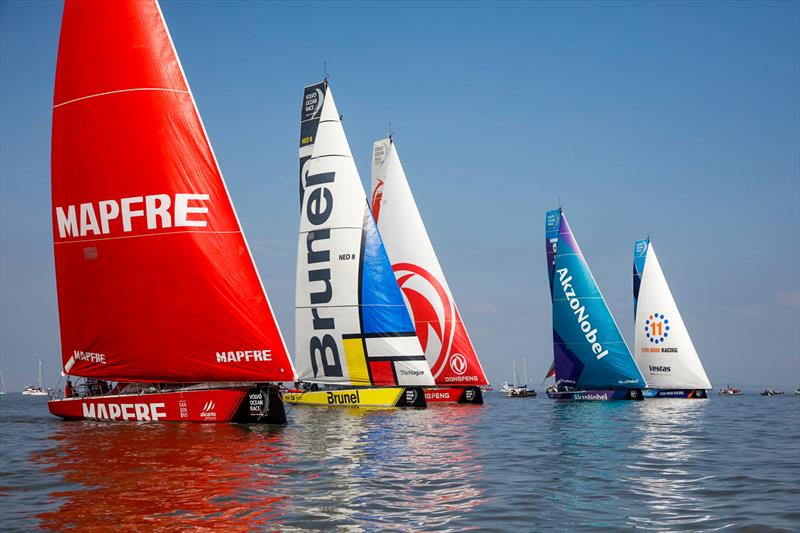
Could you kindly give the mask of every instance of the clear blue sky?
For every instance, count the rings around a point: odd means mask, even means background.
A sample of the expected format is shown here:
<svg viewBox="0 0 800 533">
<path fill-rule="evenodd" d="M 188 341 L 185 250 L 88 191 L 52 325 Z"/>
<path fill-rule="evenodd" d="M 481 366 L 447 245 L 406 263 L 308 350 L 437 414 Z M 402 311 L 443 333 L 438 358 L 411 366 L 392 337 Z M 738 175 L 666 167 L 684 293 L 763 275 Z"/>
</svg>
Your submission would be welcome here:
<svg viewBox="0 0 800 533">
<path fill-rule="evenodd" d="M 327 61 L 332 86 L 363 181 L 368 182 L 371 144 L 392 124 L 401 157 L 439 258 L 486 370 L 494 383 L 510 378 L 512 360 L 526 358 L 531 377 L 542 377 L 552 358 L 549 299 L 544 250 L 544 212 L 562 203 L 587 259 L 629 343 L 632 338 L 632 242 L 651 233 L 663 268 L 713 384 L 796 387 L 800 378 L 800 2 L 529 3 L 288 3 L 163 1 L 162 8 L 285 337 L 292 349 L 295 257 L 298 222 L 297 179 L 298 115 L 303 86 L 321 79 L 323 61 Z M 62 3 L 2 1 L 0 11 L 0 365 L 10 388 L 18 389 L 35 378 L 37 356 L 45 360 L 48 384 L 53 385 L 59 368 L 59 340 L 52 251 L 49 179 L 51 104 Z"/>
</svg>

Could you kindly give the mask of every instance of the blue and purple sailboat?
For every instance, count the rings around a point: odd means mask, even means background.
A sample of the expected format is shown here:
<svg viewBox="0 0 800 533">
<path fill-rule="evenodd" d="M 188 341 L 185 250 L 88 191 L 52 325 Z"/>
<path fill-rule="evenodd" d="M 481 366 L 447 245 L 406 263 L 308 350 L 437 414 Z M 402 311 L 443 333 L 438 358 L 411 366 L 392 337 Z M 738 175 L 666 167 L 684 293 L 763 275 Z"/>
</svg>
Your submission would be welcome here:
<svg viewBox="0 0 800 533">
<path fill-rule="evenodd" d="M 646 384 L 609 310 L 575 239 L 562 209 L 546 212 L 546 250 L 552 303 L 555 386 L 548 389 L 548 397 L 559 400 L 643 400 L 642 390 Z"/>
</svg>

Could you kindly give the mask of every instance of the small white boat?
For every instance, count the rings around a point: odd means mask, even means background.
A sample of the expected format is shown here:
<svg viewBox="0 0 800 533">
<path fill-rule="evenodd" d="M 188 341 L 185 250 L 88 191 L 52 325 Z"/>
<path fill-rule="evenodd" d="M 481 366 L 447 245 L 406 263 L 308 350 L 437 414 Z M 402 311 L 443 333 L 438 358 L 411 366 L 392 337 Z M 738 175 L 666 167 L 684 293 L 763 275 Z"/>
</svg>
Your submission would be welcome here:
<svg viewBox="0 0 800 533">
<path fill-rule="evenodd" d="M 775 396 L 782 395 L 785 393 L 782 391 L 770 388 L 768 388 L 761 392 L 762 397 L 763 396 Z"/>
<path fill-rule="evenodd" d="M 741 395 L 743 394 L 741 389 L 736 387 L 726 386 L 725 388 L 721 389 L 720 388 L 719 394 L 722 395 Z"/>
<path fill-rule="evenodd" d="M 25 388 L 22 392 L 23 395 L 32 396 L 49 396 L 49 390 L 44 388 L 42 384 L 42 363 L 40 358 L 38 361 L 38 372 L 37 385 L 30 385 Z"/>
</svg>

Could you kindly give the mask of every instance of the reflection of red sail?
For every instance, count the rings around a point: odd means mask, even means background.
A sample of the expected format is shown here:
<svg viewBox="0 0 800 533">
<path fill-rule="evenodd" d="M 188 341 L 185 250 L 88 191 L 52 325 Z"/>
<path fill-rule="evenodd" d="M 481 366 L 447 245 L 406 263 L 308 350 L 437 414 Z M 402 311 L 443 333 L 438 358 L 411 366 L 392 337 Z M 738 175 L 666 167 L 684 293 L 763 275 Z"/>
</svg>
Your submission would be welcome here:
<svg viewBox="0 0 800 533">
<path fill-rule="evenodd" d="M 83 531 L 132 530 L 142 528 L 149 530 L 167 530 L 212 527 L 224 524 L 226 531 L 250 531 L 275 523 L 283 513 L 286 503 L 283 496 L 271 495 L 274 479 L 287 473 L 280 465 L 286 462 L 280 447 L 281 433 L 257 433 L 238 426 L 181 424 L 134 426 L 123 424 L 70 424 L 63 426 L 53 438 L 58 443 L 54 448 L 34 457 L 35 462 L 49 464 L 48 472 L 60 475 L 68 484 L 80 484 L 87 489 L 51 493 L 53 499 L 63 499 L 64 503 L 55 511 L 44 512 L 38 516 L 43 527 L 59 531 L 75 527 Z M 271 475 L 255 476 L 267 469 Z"/>
<path fill-rule="evenodd" d="M 122 381 L 193 382 L 234 381 L 282 381 L 294 379 L 292 367 L 158 5 L 153 1 L 65 2 L 54 92 L 52 151 L 52 215 L 63 362 L 68 373 Z"/>
</svg>

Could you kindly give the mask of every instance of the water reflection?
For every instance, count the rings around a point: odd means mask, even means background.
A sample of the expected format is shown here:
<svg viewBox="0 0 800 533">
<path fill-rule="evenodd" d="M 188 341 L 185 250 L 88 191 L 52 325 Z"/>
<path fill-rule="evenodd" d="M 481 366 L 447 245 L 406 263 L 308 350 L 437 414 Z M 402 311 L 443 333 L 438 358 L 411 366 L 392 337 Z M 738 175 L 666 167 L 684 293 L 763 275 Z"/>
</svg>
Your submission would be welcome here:
<svg viewBox="0 0 800 533">
<path fill-rule="evenodd" d="M 704 430 L 709 401 L 705 400 L 660 399 L 645 402 L 639 413 L 639 439 L 633 446 L 637 459 L 627 467 L 634 472 L 627 478 L 637 486 L 646 509 L 641 513 L 633 513 L 630 517 L 631 524 L 642 528 L 658 530 L 671 529 L 708 529 L 707 522 L 713 519 L 698 493 L 712 476 L 704 475 L 698 465 L 709 446 Z"/>
<path fill-rule="evenodd" d="M 62 502 L 57 510 L 39 513 L 40 524 L 49 529 L 96 529 L 145 527 L 152 529 L 209 527 L 224 524 L 226 530 L 241 531 L 272 527 L 371 529 L 389 527 L 407 531 L 444 527 L 484 500 L 482 458 L 474 441 L 483 422 L 482 406 L 436 406 L 425 410 L 391 410 L 294 408 L 288 427 L 180 424 L 121 424 L 84 422 L 62 423 L 50 438 L 51 448 L 34 456 L 34 461 L 75 489 L 49 493 L 51 500 Z"/>
<path fill-rule="evenodd" d="M 64 501 L 57 511 L 38 514 L 42 527 L 55 530 L 78 528 L 83 530 L 118 529 L 146 526 L 150 528 L 183 528 L 207 526 L 210 518 L 223 522 L 230 531 L 247 531 L 260 524 L 267 524 L 282 513 L 286 497 L 271 495 L 270 488 L 285 472 L 283 451 L 276 444 L 281 437 L 280 431 L 260 434 L 257 438 L 245 428 L 231 425 L 165 424 L 125 424 L 77 422 L 63 424 L 51 438 L 55 445 L 52 449 L 36 455 L 34 461 L 47 465 L 47 471 L 61 476 L 66 482 L 78 485 L 77 490 L 51 493 L 50 497 Z M 255 476 L 256 470 L 267 475 Z"/>
<path fill-rule="evenodd" d="M 296 409 L 294 423 L 301 440 L 292 443 L 292 453 L 299 468 L 313 472 L 307 491 L 295 494 L 285 524 L 301 527 L 311 527 L 371 529 L 389 527 L 401 530 L 416 531 L 423 527 L 432 528 L 443 527 L 463 514 L 465 510 L 482 502 L 483 466 L 474 439 L 482 422 L 483 410 L 480 406 L 454 406 L 434 406 L 425 410 L 337 409 Z"/>
<path fill-rule="evenodd" d="M 621 516 L 630 527 L 659 530 L 676 528 L 684 530 L 690 526 L 703 528 L 709 517 L 695 491 L 705 478 L 698 473 L 697 461 L 703 450 L 705 436 L 702 430 L 709 401 L 660 399 L 642 402 L 612 402 L 555 404 L 549 420 L 549 430 L 555 450 L 553 478 L 546 491 L 556 507 L 572 518 L 564 527 L 591 527 L 608 530 L 619 528 Z"/>
</svg>

